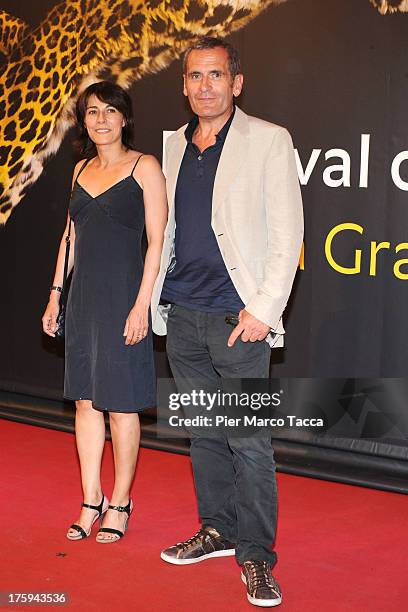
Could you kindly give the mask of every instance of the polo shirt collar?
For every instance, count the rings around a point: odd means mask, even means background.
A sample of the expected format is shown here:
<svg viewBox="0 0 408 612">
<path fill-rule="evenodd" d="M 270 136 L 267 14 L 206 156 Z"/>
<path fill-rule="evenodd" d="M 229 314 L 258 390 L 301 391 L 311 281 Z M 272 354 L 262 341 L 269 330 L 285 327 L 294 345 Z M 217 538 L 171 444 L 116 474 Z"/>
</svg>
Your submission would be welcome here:
<svg viewBox="0 0 408 612">
<path fill-rule="evenodd" d="M 229 129 L 235 114 L 235 104 L 233 110 L 229 118 L 221 129 L 216 135 L 216 143 L 223 143 L 225 140 Z M 198 116 L 195 114 L 188 124 L 184 132 L 185 137 L 188 143 L 192 143 L 193 135 L 198 125 L 199 121 Z"/>
</svg>

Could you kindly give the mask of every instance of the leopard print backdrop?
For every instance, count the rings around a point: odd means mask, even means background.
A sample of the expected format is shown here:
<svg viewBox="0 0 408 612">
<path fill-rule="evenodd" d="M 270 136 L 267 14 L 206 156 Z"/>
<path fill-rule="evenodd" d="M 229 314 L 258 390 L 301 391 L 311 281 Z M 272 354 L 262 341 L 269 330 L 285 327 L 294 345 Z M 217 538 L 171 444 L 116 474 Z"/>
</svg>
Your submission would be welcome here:
<svg viewBox="0 0 408 612">
<path fill-rule="evenodd" d="M 6 222 L 12 210 L 21 200 L 27 190 L 40 176 L 46 159 L 57 151 L 66 132 L 74 122 L 73 109 L 78 94 L 91 83 L 103 79 L 111 80 L 126 88 L 147 73 L 156 72 L 168 66 L 171 61 L 179 57 L 195 37 L 203 35 L 225 36 L 243 26 L 268 7 L 278 5 L 288 0 L 65 0 L 54 7 L 35 30 L 20 20 L 0 10 L 0 224 Z M 397 10 L 407 11 L 408 0 L 399 1 L 369 0 L 383 14 Z"/>
<path fill-rule="evenodd" d="M 389 13 L 394 13 L 398 11 L 400 12 L 407 13 L 408 11 L 408 0 L 370 0 L 373 5 L 378 8 L 378 9 L 382 15 Z"/>
<path fill-rule="evenodd" d="M 223 36 L 241 27 L 272 3 L 276 5 L 285 0 L 231 0 L 224 2 L 208 0 L 67 0 L 58 4 L 52 9 L 38 28 L 32 31 L 22 22 L 4 13 L 0 13 L 1 35 L 1 52 L 7 57 L 1 68 L 0 83 L 0 118 L 2 131 L 0 145 L 0 222 L 4 223 L 27 189 L 40 175 L 46 158 L 56 152 L 66 131 L 73 123 L 73 109 L 78 93 L 92 82 L 106 78 L 126 87 L 147 73 L 162 69 L 179 56 L 194 37 L 205 34 Z"/>
</svg>

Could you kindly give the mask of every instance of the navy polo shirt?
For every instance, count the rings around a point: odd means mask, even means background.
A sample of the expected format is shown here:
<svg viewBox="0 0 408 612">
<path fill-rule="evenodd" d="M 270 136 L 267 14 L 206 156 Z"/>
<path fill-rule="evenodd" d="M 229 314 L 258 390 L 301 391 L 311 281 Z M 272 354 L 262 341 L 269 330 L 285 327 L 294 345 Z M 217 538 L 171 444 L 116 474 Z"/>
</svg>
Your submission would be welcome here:
<svg viewBox="0 0 408 612">
<path fill-rule="evenodd" d="M 229 119 L 217 135 L 215 144 L 207 148 L 202 153 L 192 141 L 193 135 L 198 123 L 196 115 L 189 123 L 185 131 L 187 144 L 178 177 L 175 195 L 175 259 L 171 262 L 165 279 L 161 296 L 161 303 L 172 303 L 203 312 L 217 313 L 232 312 L 237 313 L 245 307 L 230 278 L 221 255 L 211 224 L 213 187 L 218 164 L 224 143 L 234 115 L 234 111 Z"/>
</svg>

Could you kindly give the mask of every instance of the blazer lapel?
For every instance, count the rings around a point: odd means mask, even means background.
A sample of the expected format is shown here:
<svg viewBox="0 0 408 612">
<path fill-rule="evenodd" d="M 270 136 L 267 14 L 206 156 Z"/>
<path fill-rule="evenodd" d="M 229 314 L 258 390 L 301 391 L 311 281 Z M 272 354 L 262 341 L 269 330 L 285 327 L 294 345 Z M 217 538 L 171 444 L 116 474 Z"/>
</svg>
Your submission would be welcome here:
<svg viewBox="0 0 408 612">
<path fill-rule="evenodd" d="M 221 205 L 226 195 L 231 184 L 243 165 L 248 151 L 249 129 L 247 115 L 236 106 L 235 114 L 229 130 L 223 147 L 218 166 L 214 183 L 212 209 L 213 216 Z"/>
<path fill-rule="evenodd" d="M 179 131 L 172 147 L 170 148 L 168 158 L 165 163 L 166 173 L 167 195 L 168 198 L 169 212 L 173 211 L 174 207 L 175 191 L 179 172 L 185 149 L 187 144 L 184 133 L 186 126 L 184 126 Z"/>
</svg>

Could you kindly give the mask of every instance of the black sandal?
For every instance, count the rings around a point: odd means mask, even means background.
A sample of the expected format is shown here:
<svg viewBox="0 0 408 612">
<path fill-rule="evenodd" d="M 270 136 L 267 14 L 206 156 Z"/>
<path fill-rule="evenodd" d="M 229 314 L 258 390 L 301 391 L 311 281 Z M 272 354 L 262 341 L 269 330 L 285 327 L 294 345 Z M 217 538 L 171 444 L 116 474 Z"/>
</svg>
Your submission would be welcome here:
<svg viewBox="0 0 408 612">
<path fill-rule="evenodd" d="M 109 505 L 108 508 L 120 512 L 124 512 L 128 515 L 125 522 L 123 532 L 117 529 L 106 527 L 100 528 L 96 537 L 96 541 L 99 543 L 113 543 L 117 541 L 123 537 L 127 529 L 129 519 L 133 510 L 133 504 L 130 498 L 128 504 L 125 506 L 115 506 Z M 112 534 L 118 537 L 106 538 L 98 538 L 100 533 L 108 533 Z"/>
<path fill-rule="evenodd" d="M 82 507 L 88 508 L 97 511 L 98 513 L 93 520 L 89 529 L 87 533 L 83 527 L 77 524 L 72 524 L 69 529 L 74 529 L 78 534 L 69 534 L 69 530 L 65 537 L 71 540 L 80 540 L 90 536 L 92 527 L 98 518 L 101 524 L 103 514 L 108 510 L 103 508 L 105 497 L 103 493 L 101 503 L 97 506 L 85 503 L 82 503 Z"/>
</svg>

